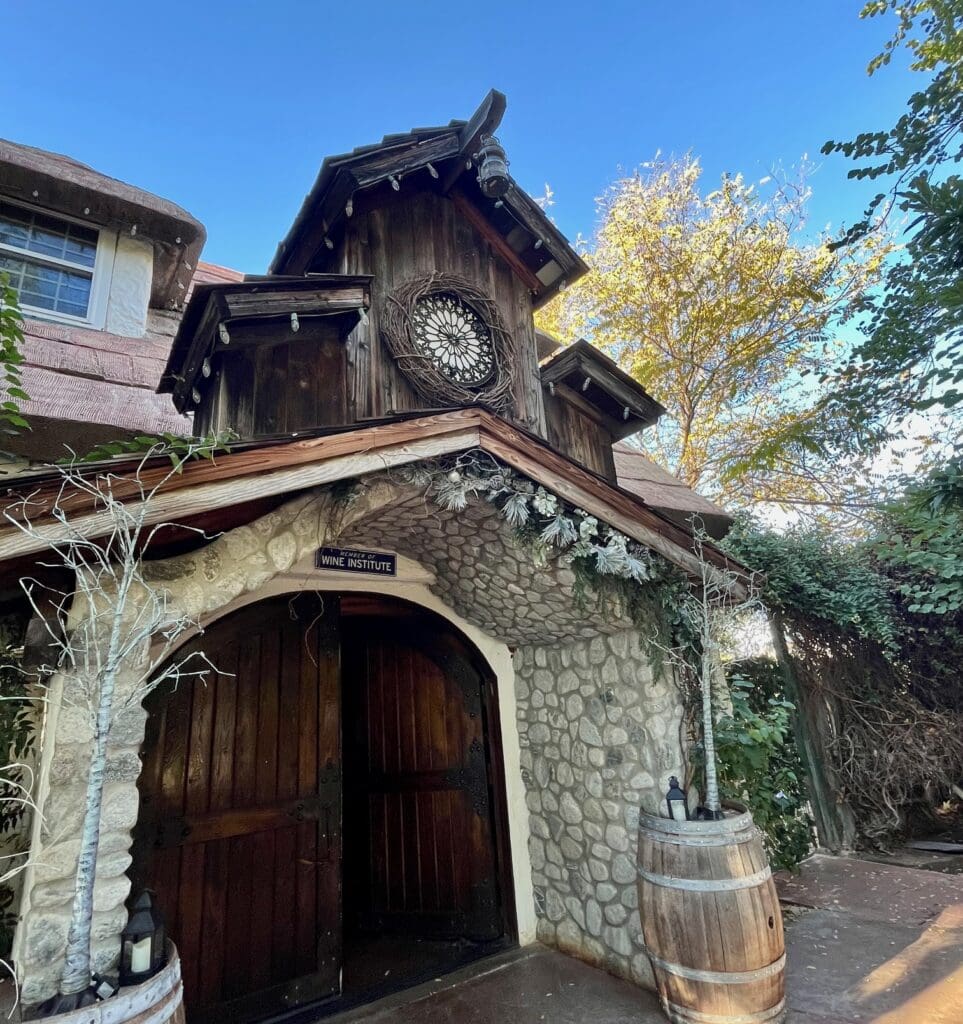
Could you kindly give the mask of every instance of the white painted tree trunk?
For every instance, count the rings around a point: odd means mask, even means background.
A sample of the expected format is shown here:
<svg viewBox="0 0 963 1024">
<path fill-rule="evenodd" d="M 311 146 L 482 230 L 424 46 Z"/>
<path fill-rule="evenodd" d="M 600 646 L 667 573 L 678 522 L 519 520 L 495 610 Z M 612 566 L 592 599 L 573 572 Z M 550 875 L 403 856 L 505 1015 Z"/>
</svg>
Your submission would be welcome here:
<svg viewBox="0 0 963 1024">
<path fill-rule="evenodd" d="M 707 651 L 703 655 L 702 670 L 700 674 L 700 685 L 702 700 L 703 738 L 705 761 L 706 793 L 706 807 L 717 815 L 721 810 L 714 740 L 714 722 L 712 692 L 713 672 L 711 652 Z"/>
<path fill-rule="evenodd" d="M 106 766 L 107 743 L 111 725 L 124 617 L 132 574 L 131 567 L 124 565 L 111 618 L 111 627 L 103 669 L 96 691 L 97 699 L 94 727 L 94 740 L 86 791 L 86 802 L 76 880 L 61 988 L 62 995 L 72 995 L 86 989 L 91 984 L 91 934 L 97 861 Z"/>
</svg>

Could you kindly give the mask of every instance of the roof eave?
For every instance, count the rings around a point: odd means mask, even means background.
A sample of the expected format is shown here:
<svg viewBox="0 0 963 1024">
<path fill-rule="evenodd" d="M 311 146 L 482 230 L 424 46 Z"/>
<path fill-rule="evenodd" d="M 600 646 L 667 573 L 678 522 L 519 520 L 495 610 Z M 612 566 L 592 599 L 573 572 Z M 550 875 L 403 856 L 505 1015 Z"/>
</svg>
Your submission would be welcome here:
<svg viewBox="0 0 963 1024">
<path fill-rule="evenodd" d="M 396 420 L 388 423 L 272 446 L 274 467 L 266 463 L 262 447 L 220 456 L 213 462 L 193 463 L 171 480 L 153 521 L 176 521 L 181 505 L 191 509 L 224 507 L 265 495 L 294 491 L 444 454 L 479 448 L 668 559 L 692 577 L 700 573 L 692 533 L 629 492 L 613 484 L 551 448 L 544 441 L 488 411 L 471 407 L 447 413 Z M 39 550 L 44 541 L 26 536 L 12 526 L 0 532 L 0 562 Z M 736 574 L 736 589 L 744 590 L 748 571 L 712 545 L 704 545 L 705 556 L 716 569 Z M 120 459 L 114 466 L 114 497 L 134 499 L 142 486 L 151 487 L 147 472 L 126 494 L 117 478 L 123 471 Z M 22 479 L 6 493 L 11 497 L 29 487 L 35 509 L 44 494 L 35 481 Z M 160 466 L 154 473 L 167 474 Z M 134 459 L 127 466 L 137 469 Z"/>
<path fill-rule="evenodd" d="M 0 139 L 0 175 L 3 196 L 81 219 L 89 224 L 129 233 L 152 244 L 154 264 L 152 278 L 151 305 L 156 308 L 179 308 L 184 299 L 206 238 L 205 226 L 177 204 L 96 171 L 67 157 Z"/>
</svg>

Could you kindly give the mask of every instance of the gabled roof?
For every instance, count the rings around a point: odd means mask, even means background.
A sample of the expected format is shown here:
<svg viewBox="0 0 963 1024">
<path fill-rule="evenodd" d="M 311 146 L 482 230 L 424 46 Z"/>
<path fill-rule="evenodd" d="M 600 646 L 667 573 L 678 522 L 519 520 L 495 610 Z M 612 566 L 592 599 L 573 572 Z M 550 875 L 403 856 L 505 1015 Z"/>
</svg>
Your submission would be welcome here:
<svg viewBox="0 0 963 1024">
<path fill-rule="evenodd" d="M 498 238 L 497 250 L 535 293 L 536 306 L 548 301 L 562 285 L 581 277 L 588 268 L 542 209 L 512 180 L 498 205 L 480 194 L 472 161 L 482 136 L 495 132 L 507 105 L 504 95 L 492 89 L 469 121 L 453 121 L 445 126 L 418 128 L 406 133 L 386 135 L 380 143 L 360 147 L 348 153 L 326 158 L 288 234 L 280 244 L 268 271 L 277 274 L 302 274 L 309 271 L 326 238 L 332 236 L 348 214 L 356 195 L 391 182 L 393 187 L 401 187 L 402 179 L 417 174 L 419 183 L 450 196 L 469 218 L 487 223 Z"/>
<path fill-rule="evenodd" d="M 91 224 L 134 232 L 154 245 L 154 267 L 151 302 L 156 308 L 179 307 L 183 301 L 206 236 L 204 226 L 184 209 L 170 201 L 101 173 L 67 156 L 0 139 L 0 195 L 75 217 Z"/>
<path fill-rule="evenodd" d="M 236 512 L 240 505 L 455 452 L 482 450 L 659 554 L 695 577 L 700 573 L 690 530 L 671 521 L 637 496 L 619 488 L 557 452 L 540 439 L 481 408 L 468 408 L 436 415 L 407 417 L 348 431 L 337 429 L 304 438 L 246 445 L 212 460 L 192 463 L 167 481 L 147 519 L 148 523 L 190 522 L 190 518 L 220 508 Z M 62 486 L 59 473 L 20 477 L 4 490 L 2 504 L 9 506 L 29 495 L 32 521 L 42 537 L 27 537 L 13 525 L 0 526 L 0 563 L 43 551 L 45 539 L 59 537 L 62 526 L 48 515 Z M 91 475 L 111 470 L 113 498 L 133 501 L 169 474 L 169 463 L 160 459 L 156 469 L 147 467 L 136 481 L 133 476 L 140 460 L 131 459 L 90 466 Z M 83 494 L 71 503 L 73 527 L 94 538 L 110 524 Z M 704 545 L 704 556 L 711 564 L 745 578 L 745 569 L 712 545 Z M 123 482 L 124 473 L 131 474 L 129 485 Z"/>
</svg>

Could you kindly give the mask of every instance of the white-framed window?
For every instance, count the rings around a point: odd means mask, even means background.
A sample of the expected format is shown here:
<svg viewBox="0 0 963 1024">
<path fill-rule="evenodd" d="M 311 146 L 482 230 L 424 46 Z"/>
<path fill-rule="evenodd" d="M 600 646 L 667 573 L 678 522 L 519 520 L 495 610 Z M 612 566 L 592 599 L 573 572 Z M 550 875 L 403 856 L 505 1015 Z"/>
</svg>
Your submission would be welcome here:
<svg viewBox="0 0 963 1024">
<path fill-rule="evenodd" d="M 0 197 L 0 270 L 8 275 L 24 313 L 31 316 L 100 328 L 104 327 L 107 299 L 116 241 L 115 233 L 88 225 L 74 219 Z"/>
</svg>

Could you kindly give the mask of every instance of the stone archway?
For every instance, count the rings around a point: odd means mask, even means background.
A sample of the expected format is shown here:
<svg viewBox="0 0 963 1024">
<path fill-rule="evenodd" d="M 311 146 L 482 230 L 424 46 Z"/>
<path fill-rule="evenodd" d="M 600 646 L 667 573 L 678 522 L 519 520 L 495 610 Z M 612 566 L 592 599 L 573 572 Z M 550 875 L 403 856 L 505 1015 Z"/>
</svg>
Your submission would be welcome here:
<svg viewBox="0 0 963 1024">
<path fill-rule="evenodd" d="M 198 552 L 150 563 L 151 583 L 168 591 L 171 605 L 203 620 L 264 590 L 326 543 L 367 544 L 409 555 L 433 572 L 425 592 L 498 644 L 514 649 L 515 692 L 513 721 L 519 748 L 519 785 L 526 793 L 527 813 L 518 808 L 513 823 L 513 859 L 519 868 L 515 834 L 527 834 L 539 937 L 641 983 L 651 983 L 634 908 L 634 861 L 631 839 L 640 804 L 654 810 L 660 795 L 660 777 L 681 770 L 680 703 L 669 678 L 654 671 L 627 621 L 597 602 L 577 603 L 574 576 L 563 566 L 537 567 L 514 543 L 512 531 L 492 507 L 479 501 L 458 513 L 431 508 L 419 489 L 379 474 L 364 480 L 348 503 L 326 489 L 301 496 L 254 522 L 220 536 Z M 63 680 L 53 679 L 42 758 L 40 792 L 44 818 L 37 817 L 16 949 L 26 1003 L 38 1002 L 57 990 L 69 916 L 90 734 L 81 714 L 63 701 Z M 120 932 L 126 919 L 130 834 L 137 817 L 137 787 L 145 713 L 135 707 L 118 721 L 111 735 L 95 899 L 93 966 L 102 971 L 116 963 Z"/>
</svg>

